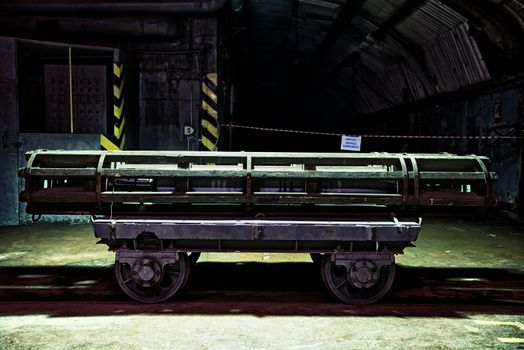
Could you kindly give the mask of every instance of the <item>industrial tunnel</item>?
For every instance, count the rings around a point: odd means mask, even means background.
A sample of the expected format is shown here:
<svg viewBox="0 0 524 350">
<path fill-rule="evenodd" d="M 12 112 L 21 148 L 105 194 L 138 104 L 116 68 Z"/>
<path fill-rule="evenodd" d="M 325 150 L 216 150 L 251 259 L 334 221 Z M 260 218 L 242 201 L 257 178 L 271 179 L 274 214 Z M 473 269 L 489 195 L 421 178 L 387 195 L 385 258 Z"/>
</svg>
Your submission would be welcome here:
<svg viewBox="0 0 524 350">
<path fill-rule="evenodd" d="M 33 218 L 18 196 L 25 186 L 17 171 L 26 165 L 26 152 L 38 149 L 67 150 L 306 152 L 341 152 L 341 140 L 345 135 L 360 138 L 359 152 L 382 154 L 441 153 L 488 156 L 490 170 L 496 175 L 491 188 L 495 215 L 520 219 L 524 209 L 523 147 L 524 131 L 524 4 L 522 0 L 192 0 L 175 1 L 77 0 L 7 0 L 0 2 L 0 51 L 3 63 L 0 67 L 0 135 L 3 141 L 0 150 L 0 226 L 31 224 Z M 505 314 L 517 323 L 522 321 L 522 294 L 510 294 L 524 285 L 521 277 L 510 276 L 505 300 L 516 300 L 510 313 L 503 303 L 491 305 L 493 313 Z M 509 236 L 507 255 L 513 254 L 512 267 L 522 270 L 521 236 Z M 513 220 L 507 227 L 484 226 L 487 237 L 503 236 L 503 232 L 522 232 Z M 42 221 L 75 223 L 87 221 L 77 216 L 44 215 Z M 392 296 L 393 303 L 410 303 L 411 295 L 403 289 Z M 438 212 L 439 217 L 452 217 L 459 212 L 454 208 Z M 498 274 L 479 269 L 482 278 Z M 471 299 L 459 300 L 450 302 L 468 306 Z M 425 304 L 440 303 L 416 295 Z M 452 230 L 440 229 L 450 234 L 448 242 L 455 242 Z M 437 225 L 430 220 L 429 229 L 438 232 Z M 210 278 L 216 271 L 203 265 Z M 514 333 L 508 339 L 522 339 L 522 334 Z M 206 305 L 194 307 L 205 315 Z M 7 313 L 18 312 L 15 307 L 6 307 Z M 441 225 L 454 226 L 451 219 Z M 246 307 L 256 314 L 256 306 Z M 64 313 L 58 306 L 51 311 Z M 261 314 L 272 314 L 268 307 Z M 308 316 L 319 316 L 319 310 Z"/>
<path fill-rule="evenodd" d="M 134 1 L 4 1 L 0 6 L 0 33 L 4 38 L 3 120 L 2 183 L 5 189 L 2 222 L 15 225 L 23 215 L 17 204 L 18 181 L 14 172 L 24 161 L 23 152 L 33 149 L 216 150 L 340 152 L 340 135 L 362 135 L 362 152 L 418 152 L 486 155 L 491 158 L 493 171 L 499 173 L 493 189 L 497 200 L 506 209 L 521 210 L 522 130 L 523 111 L 521 78 L 523 65 L 522 4 L 518 1 L 255 1 L 161 1 L 153 3 Z"/>
</svg>

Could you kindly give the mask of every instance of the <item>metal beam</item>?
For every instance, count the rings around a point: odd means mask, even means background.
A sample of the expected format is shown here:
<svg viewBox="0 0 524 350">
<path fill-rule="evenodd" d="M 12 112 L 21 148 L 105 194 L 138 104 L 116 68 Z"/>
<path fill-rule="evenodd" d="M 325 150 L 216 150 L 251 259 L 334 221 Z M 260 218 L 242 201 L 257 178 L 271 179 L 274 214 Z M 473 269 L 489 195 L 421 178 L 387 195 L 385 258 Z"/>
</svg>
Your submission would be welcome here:
<svg viewBox="0 0 524 350">
<path fill-rule="evenodd" d="M 338 39 L 341 34 L 349 25 L 351 21 L 361 7 L 365 0 L 356 0 L 354 1 L 350 1 L 343 6 L 338 16 L 333 23 L 331 27 L 321 43 L 313 54 L 310 60 L 309 64 L 309 68 L 311 68 L 318 64 L 323 57 L 327 54 L 327 52 L 334 44 Z"/>
<path fill-rule="evenodd" d="M 317 91 L 324 87 L 324 86 L 334 78 L 341 72 L 349 66 L 353 66 L 360 61 L 360 51 L 357 50 L 352 52 L 344 58 L 344 59 L 334 66 L 332 70 L 315 86 L 315 90 Z"/>
<path fill-rule="evenodd" d="M 524 26 L 524 19 L 509 6 L 507 0 L 499 1 L 496 2 L 487 0 L 479 1 L 451 0 L 442 0 L 443 3 L 462 15 L 467 18 L 470 23 L 476 27 L 482 30 L 497 48 L 504 50 L 513 50 L 517 47 L 522 47 L 524 44 L 524 39 L 521 33 Z"/>
<path fill-rule="evenodd" d="M 360 43 L 357 47 L 362 48 L 367 47 L 374 44 L 374 40 L 380 41 L 384 39 L 386 35 L 397 25 L 424 4 L 428 0 L 410 0 L 400 7 L 384 22 L 375 30 L 368 35 L 365 40 Z M 323 87 L 327 83 L 336 76 L 348 66 L 353 65 L 359 60 L 360 56 L 359 51 L 353 51 L 342 60 L 325 76 L 317 86 L 316 89 Z"/>
<path fill-rule="evenodd" d="M 418 9 L 418 8 L 424 4 L 427 0 L 408 0 L 401 6 L 384 22 L 373 32 L 370 34 L 377 40 L 382 40 L 388 32 Z"/>
<path fill-rule="evenodd" d="M 120 0 L 29 0 L 5 0 L 0 3 L 0 12 L 6 14 L 71 14 L 84 15 L 87 13 L 113 13 L 124 14 L 135 13 L 140 14 L 193 13 L 204 13 L 216 11 L 224 6 L 229 0 L 184 0 L 180 1 L 166 0 L 159 0 L 150 2 L 146 1 Z"/>
</svg>

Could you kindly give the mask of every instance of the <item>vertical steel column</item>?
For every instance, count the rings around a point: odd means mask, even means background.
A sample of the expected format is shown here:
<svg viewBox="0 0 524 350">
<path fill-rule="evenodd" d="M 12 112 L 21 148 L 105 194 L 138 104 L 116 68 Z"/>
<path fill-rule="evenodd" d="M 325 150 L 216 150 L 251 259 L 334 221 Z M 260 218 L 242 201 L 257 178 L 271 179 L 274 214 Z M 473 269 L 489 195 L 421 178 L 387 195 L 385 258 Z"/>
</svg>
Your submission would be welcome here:
<svg viewBox="0 0 524 350">
<path fill-rule="evenodd" d="M 220 130 L 219 126 L 218 109 L 218 78 L 217 73 L 209 73 L 204 78 L 202 84 L 202 108 L 201 133 L 201 147 L 203 150 L 214 151 L 218 151 L 218 143 Z"/>
<path fill-rule="evenodd" d="M 101 149 L 106 150 L 123 150 L 125 147 L 125 95 L 124 91 L 125 87 L 125 71 L 124 64 L 116 60 L 113 64 L 113 104 L 112 133 L 108 130 L 108 136 L 101 134 Z"/>
</svg>

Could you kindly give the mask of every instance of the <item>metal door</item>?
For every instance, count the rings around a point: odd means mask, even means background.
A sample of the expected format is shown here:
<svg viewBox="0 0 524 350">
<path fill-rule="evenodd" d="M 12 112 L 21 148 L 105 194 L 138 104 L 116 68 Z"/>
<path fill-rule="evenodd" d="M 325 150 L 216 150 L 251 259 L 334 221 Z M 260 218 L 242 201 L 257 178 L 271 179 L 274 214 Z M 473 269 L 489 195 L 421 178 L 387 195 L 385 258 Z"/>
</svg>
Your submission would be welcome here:
<svg viewBox="0 0 524 350">
<path fill-rule="evenodd" d="M 140 56 L 140 124 L 139 131 L 140 149 L 151 150 L 198 150 L 198 138 L 195 136 L 200 134 L 199 130 L 200 96 L 201 83 L 199 59 L 197 53 L 172 53 L 168 55 L 159 55 L 149 54 Z M 194 130 L 194 134 L 190 136 L 184 133 L 184 126 L 191 126 Z"/>
</svg>

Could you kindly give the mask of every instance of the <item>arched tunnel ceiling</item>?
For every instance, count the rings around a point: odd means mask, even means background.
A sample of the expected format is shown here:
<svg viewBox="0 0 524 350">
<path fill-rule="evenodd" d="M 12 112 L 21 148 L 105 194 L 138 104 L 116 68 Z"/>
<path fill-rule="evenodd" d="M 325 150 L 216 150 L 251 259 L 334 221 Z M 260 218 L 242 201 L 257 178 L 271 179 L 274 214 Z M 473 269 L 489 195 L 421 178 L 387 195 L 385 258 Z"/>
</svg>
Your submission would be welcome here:
<svg viewBox="0 0 524 350">
<path fill-rule="evenodd" d="M 269 115 L 276 121 L 291 114 L 290 123 L 303 117 L 307 119 L 329 115 L 329 120 L 343 120 L 354 116 L 380 112 L 485 83 L 522 75 L 524 56 L 524 0 L 518 0 L 211 0 L 159 1 L 151 2 L 123 0 L 5 0 L 0 5 L 0 34 L 8 35 L 37 18 L 59 17 L 74 30 L 91 34 L 80 35 L 86 44 L 98 43 L 103 33 L 118 28 L 118 35 L 142 35 L 144 40 L 157 39 L 162 35 L 166 41 L 179 30 L 177 20 L 185 17 L 214 15 L 234 18 L 223 22 L 234 27 L 232 33 L 233 55 L 240 56 L 235 62 L 241 62 L 236 69 L 241 81 L 236 84 L 248 98 L 249 111 L 258 121 Z M 154 32 L 145 32 L 143 26 L 148 21 L 152 21 L 146 28 Z M 89 32 L 90 25 L 99 27 Z M 111 26 L 112 19 L 120 22 Z"/>
<path fill-rule="evenodd" d="M 440 94 L 447 93 L 522 71 L 522 64 L 517 63 L 522 56 L 524 2 L 517 0 L 500 1 L 374 0 L 355 1 L 297 0 L 291 2 L 275 0 L 251 0 L 251 42 L 254 60 L 254 77 L 259 84 L 258 95 L 267 95 L 267 88 L 280 93 L 284 90 L 301 91 L 295 100 L 300 100 L 309 88 L 309 95 L 320 96 L 339 106 L 338 113 L 344 112 L 348 115 L 372 113 Z"/>
</svg>

